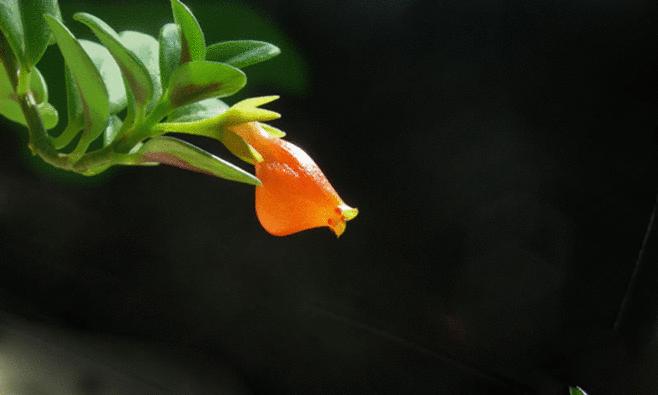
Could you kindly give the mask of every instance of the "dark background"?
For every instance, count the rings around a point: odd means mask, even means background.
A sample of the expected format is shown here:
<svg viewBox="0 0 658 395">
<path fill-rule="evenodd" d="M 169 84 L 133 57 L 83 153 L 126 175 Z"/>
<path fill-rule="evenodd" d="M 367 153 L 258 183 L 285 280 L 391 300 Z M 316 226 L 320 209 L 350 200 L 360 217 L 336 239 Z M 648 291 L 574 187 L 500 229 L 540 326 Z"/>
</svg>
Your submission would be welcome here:
<svg viewBox="0 0 658 395">
<path fill-rule="evenodd" d="M 426 393 L 456 394 L 521 393 L 566 394 L 568 385 L 580 385 L 591 394 L 658 394 L 657 289 L 656 259 L 642 272 L 632 297 L 620 331 L 612 329 L 636 263 L 655 198 L 657 182 L 658 6 L 654 0 L 598 1 L 442 1 L 400 0 L 329 2 L 315 0 L 230 2 L 188 0 L 211 42 L 240 38 L 268 39 L 284 49 L 279 59 L 246 70 L 252 81 L 245 95 L 282 94 L 271 107 L 285 116 L 275 124 L 316 159 L 343 198 L 362 212 L 338 241 L 327 230 L 315 230 L 284 238 L 271 237 L 260 228 L 253 211 L 253 188 L 167 167 L 119 169 L 91 180 L 50 170 L 27 154 L 25 130 L 2 119 L 0 126 L 0 383 L 22 394 L 181 393 Z M 168 1 L 107 2 L 61 1 L 65 20 L 82 38 L 90 35 L 70 18 L 74 11 L 94 12 L 119 30 L 134 29 L 157 35 L 159 26 L 170 20 Z M 41 67 L 64 119 L 61 58 L 52 46 Z M 220 144 L 196 139 L 198 144 L 228 158 Z"/>
</svg>

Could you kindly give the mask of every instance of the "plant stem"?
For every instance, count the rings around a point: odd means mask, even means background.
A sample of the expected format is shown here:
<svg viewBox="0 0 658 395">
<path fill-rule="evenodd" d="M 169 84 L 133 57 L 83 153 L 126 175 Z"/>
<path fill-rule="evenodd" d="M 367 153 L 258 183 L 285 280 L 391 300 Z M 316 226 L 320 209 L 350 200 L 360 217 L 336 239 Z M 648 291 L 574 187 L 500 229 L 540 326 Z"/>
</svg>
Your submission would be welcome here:
<svg viewBox="0 0 658 395">
<path fill-rule="evenodd" d="M 29 91 L 25 94 L 19 96 L 19 102 L 23 113 L 27 123 L 29 136 L 29 147 L 32 153 L 41 157 L 46 162 L 56 167 L 68 170 L 72 170 L 72 165 L 67 155 L 59 153 L 53 146 L 38 112 L 37 105 L 31 92 Z"/>
<path fill-rule="evenodd" d="M 169 103 L 165 100 L 161 100 L 153 109 L 147 117 L 136 125 L 130 130 L 120 139 L 113 144 L 118 152 L 128 152 L 138 143 L 146 138 L 151 137 L 156 124 L 165 117 L 170 110 Z"/>
</svg>

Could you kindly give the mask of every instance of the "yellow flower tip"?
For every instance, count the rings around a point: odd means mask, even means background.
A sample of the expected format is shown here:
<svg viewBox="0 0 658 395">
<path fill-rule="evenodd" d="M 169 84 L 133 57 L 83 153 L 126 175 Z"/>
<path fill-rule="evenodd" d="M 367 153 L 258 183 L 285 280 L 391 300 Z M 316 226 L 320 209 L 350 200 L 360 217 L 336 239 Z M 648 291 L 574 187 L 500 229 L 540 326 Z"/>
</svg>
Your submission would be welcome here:
<svg viewBox="0 0 658 395">
<path fill-rule="evenodd" d="M 335 213 L 339 216 L 330 218 L 327 222 L 327 225 L 334 234 L 339 237 L 345 232 L 346 228 L 346 222 L 351 220 L 355 218 L 358 214 L 358 209 L 349 206 L 342 201 L 335 210 Z"/>
<path fill-rule="evenodd" d="M 338 221 L 334 224 L 329 226 L 332 231 L 336 236 L 338 239 L 345 232 L 346 228 L 346 222 L 344 221 Z"/>
<path fill-rule="evenodd" d="M 341 212 L 342 216 L 345 221 L 349 221 L 353 219 L 357 216 L 359 212 L 358 208 L 355 208 L 351 207 L 344 203 L 339 204 L 339 209 Z"/>
</svg>

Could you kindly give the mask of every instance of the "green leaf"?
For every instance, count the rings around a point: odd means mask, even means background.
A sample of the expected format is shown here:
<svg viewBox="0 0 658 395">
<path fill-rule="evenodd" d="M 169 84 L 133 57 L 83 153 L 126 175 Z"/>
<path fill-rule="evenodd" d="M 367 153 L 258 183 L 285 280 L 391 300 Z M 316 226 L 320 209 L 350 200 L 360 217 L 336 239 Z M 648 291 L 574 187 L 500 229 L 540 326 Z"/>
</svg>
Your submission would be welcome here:
<svg viewBox="0 0 658 395">
<path fill-rule="evenodd" d="M 151 99 L 154 103 L 162 94 L 162 90 L 159 61 L 159 43 L 154 37 L 140 32 L 132 31 L 122 31 L 119 35 L 123 44 L 139 58 L 149 72 L 153 89 L 153 96 Z"/>
<path fill-rule="evenodd" d="M 86 40 L 78 40 L 95 65 L 99 72 L 103 80 L 108 93 L 110 114 L 114 114 L 120 112 L 126 107 L 126 92 L 120 68 L 108 50 L 103 46 L 94 42 Z"/>
<path fill-rule="evenodd" d="M 0 98 L 10 98 L 14 94 L 14 90 L 8 74 L 3 63 L 0 61 Z"/>
<path fill-rule="evenodd" d="M 59 118 L 57 110 L 49 103 L 44 102 L 37 105 L 37 109 L 44 125 L 45 129 L 51 129 L 55 127 L 58 123 Z"/>
<path fill-rule="evenodd" d="M 569 390 L 570 391 L 570 395 L 587 395 L 587 393 L 579 387 L 570 387 Z"/>
<path fill-rule="evenodd" d="M 246 77 L 244 73 L 238 69 L 222 63 L 203 61 L 196 61 L 181 65 L 171 76 L 167 93 L 170 105 L 174 108 L 205 99 L 210 98 L 216 98 L 229 96 L 235 93 L 245 86 L 246 82 Z"/>
<path fill-rule="evenodd" d="M 159 39 L 160 52 L 159 57 L 160 66 L 161 86 L 167 86 L 171 75 L 181 63 L 181 55 L 182 47 L 181 30 L 179 25 L 172 23 L 170 23 L 163 26 L 160 32 Z"/>
<path fill-rule="evenodd" d="M 123 123 L 120 118 L 113 114 L 109 119 L 108 124 L 106 128 L 103 133 L 103 146 L 108 146 L 114 141 L 118 134 L 121 129 Z"/>
<path fill-rule="evenodd" d="M 43 15 L 46 14 L 61 21 L 61 14 L 57 0 L 0 0 L 0 30 L 6 38 L 15 56 L 23 68 L 28 70 L 40 60 L 50 42 L 51 34 L 43 19 Z"/>
<path fill-rule="evenodd" d="M 250 40 L 240 40 L 236 41 L 226 41 L 214 44 L 208 47 L 206 56 L 207 60 L 216 61 L 226 63 L 239 68 L 244 68 L 270 59 L 280 54 L 280 49 L 274 45 L 266 42 Z"/>
<path fill-rule="evenodd" d="M 204 34 L 196 18 L 185 4 L 178 0 L 171 0 L 171 6 L 175 22 L 181 27 L 182 35 L 182 54 L 181 59 L 183 64 L 190 61 L 196 61 L 205 60 L 206 54 L 206 46 Z"/>
<path fill-rule="evenodd" d="M 34 66 L 30 75 L 31 80 L 30 85 L 30 90 L 32 91 L 35 101 L 39 103 L 47 102 L 49 98 L 48 89 L 45 79 L 39 70 Z"/>
<path fill-rule="evenodd" d="M 82 109 L 84 125 L 83 133 L 74 152 L 79 155 L 85 152 L 91 142 L 99 136 L 105 128 L 109 114 L 109 101 L 106 87 L 98 70 L 82 46 L 69 30 L 59 20 L 46 15 L 46 21 L 51 29 L 70 72 L 72 79 L 76 83 Z"/>
<path fill-rule="evenodd" d="M 106 48 L 101 45 L 91 41 L 80 39 L 79 42 L 98 70 L 103 80 L 108 93 L 109 107 L 110 114 L 114 114 L 119 112 L 125 108 L 127 99 L 125 88 L 119 67 L 114 59 Z M 58 149 L 64 148 L 74 139 L 77 134 L 84 126 L 84 111 L 77 84 L 72 77 L 68 66 L 65 71 L 65 81 L 67 100 L 67 126 L 63 132 L 54 140 L 53 144 Z"/>
<path fill-rule="evenodd" d="M 109 51 L 117 62 L 121 70 L 126 87 L 129 105 L 128 109 L 129 113 L 127 118 L 132 121 L 142 119 L 153 96 L 153 87 L 150 73 L 138 56 L 125 47 L 117 33 L 108 25 L 100 19 L 90 14 L 84 13 L 76 13 L 73 18 L 89 27 L 99 40 Z"/>
<path fill-rule="evenodd" d="M 168 122 L 190 122 L 210 118 L 223 113 L 228 109 L 228 105 L 218 99 L 210 98 L 178 108 L 168 115 Z"/>
<path fill-rule="evenodd" d="M 65 83 L 67 103 L 67 125 L 63 132 L 53 140 L 53 144 L 56 149 L 61 149 L 69 145 L 70 143 L 84 126 L 84 112 L 82 99 L 79 92 L 78 86 L 72 75 L 69 67 L 65 66 Z"/>
<path fill-rule="evenodd" d="M 215 176 L 229 180 L 255 185 L 260 185 L 260 181 L 253 175 L 230 163 L 182 140 L 164 136 L 153 138 L 147 141 L 138 152 L 144 162 L 155 162 L 169 165 L 192 171 Z"/>
<path fill-rule="evenodd" d="M 0 114 L 12 121 L 27 126 L 27 123 L 19 103 L 11 99 L 0 98 Z M 46 129 L 52 129 L 58 124 L 58 112 L 50 103 L 40 103 L 37 107 L 39 114 Z"/>
</svg>

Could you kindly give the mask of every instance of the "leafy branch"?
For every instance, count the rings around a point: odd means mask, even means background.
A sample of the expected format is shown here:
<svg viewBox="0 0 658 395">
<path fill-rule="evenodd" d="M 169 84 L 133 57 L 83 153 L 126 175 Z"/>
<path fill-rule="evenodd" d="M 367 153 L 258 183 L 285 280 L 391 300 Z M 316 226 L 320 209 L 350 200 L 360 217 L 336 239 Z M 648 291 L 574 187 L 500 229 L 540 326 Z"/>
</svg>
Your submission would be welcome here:
<svg viewBox="0 0 658 395">
<path fill-rule="evenodd" d="M 171 132 L 200 135 L 219 140 L 241 159 L 254 163 L 260 159 L 258 153 L 233 134 L 222 133 L 222 127 L 230 117 L 241 122 L 264 121 L 278 118 L 278 114 L 243 104 L 230 107 L 220 100 L 234 95 L 246 85 L 247 79 L 242 69 L 274 57 L 281 52 L 275 45 L 258 41 L 226 41 L 207 46 L 204 34 L 197 20 L 188 7 L 178 0 L 171 0 L 173 22 L 163 26 L 158 38 L 135 31 L 118 32 L 98 17 L 85 13 L 75 13 L 74 19 L 89 28 L 99 42 L 77 39 L 63 23 L 57 0 L 0 0 L 0 115 L 28 127 L 30 150 L 52 166 L 86 175 L 98 174 L 115 165 L 148 165 L 167 164 L 257 186 L 260 182 L 255 176 L 224 160 L 186 142 L 163 135 Z M 66 125 L 61 133 L 55 135 L 52 131 L 58 123 L 58 112 L 48 101 L 47 84 L 36 66 L 49 44 L 57 43 L 64 60 L 67 104 Z"/>
</svg>

